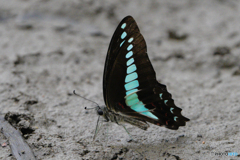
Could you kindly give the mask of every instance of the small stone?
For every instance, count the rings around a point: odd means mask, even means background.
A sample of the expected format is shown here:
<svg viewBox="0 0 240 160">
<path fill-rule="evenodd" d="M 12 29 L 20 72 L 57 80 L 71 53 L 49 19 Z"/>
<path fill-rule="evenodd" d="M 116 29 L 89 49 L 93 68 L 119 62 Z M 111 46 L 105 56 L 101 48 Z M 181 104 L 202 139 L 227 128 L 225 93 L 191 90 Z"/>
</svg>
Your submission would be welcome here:
<svg viewBox="0 0 240 160">
<path fill-rule="evenodd" d="M 184 137 L 186 135 L 182 134 L 184 135 L 180 135 L 177 137 Z"/>
<path fill-rule="evenodd" d="M 180 40 L 184 40 L 188 38 L 188 34 L 184 33 L 181 33 L 175 30 L 169 30 L 168 33 L 168 38 L 171 39 Z"/>
<path fill-rule="evenodd" d="M 112 160 L 116 160 L 118 157 L 117 153 L 115 153 L 111 159 Z"/>
<path fill-rule="evenodd" d="M 33 24 L 32 24 L 25 22 L 20 22 L 22 23 L 17 23 L 16 26 L 18 29 L 25 30 L 32 30 L 34 28 Z"/>
<path fill-rule="evenodd" d="M 238 67 L 233 73 L 232 75 L 235 76 L 239 76 L 240 74 L 240 67 Z"/>
<path fill-rule="evenodd" d="M 196 136 L 202 138 L 202 136 L 203 135 L 199 134 Z"/>
<path fill-rule="evenodd" d="M 213 55 L 216 55 L 223 56 L 227 54 L 230 54 L 231 52 L 230 48 L 226 46 L 221 46 L 223 47 L 219 47 L 215 48 Z"/>
<path fill-rule="evenodd" d="M 7 143 L 5 141 L 2 145 L 2 147 L 6 147 L 7 145 Z"/>
</svg>

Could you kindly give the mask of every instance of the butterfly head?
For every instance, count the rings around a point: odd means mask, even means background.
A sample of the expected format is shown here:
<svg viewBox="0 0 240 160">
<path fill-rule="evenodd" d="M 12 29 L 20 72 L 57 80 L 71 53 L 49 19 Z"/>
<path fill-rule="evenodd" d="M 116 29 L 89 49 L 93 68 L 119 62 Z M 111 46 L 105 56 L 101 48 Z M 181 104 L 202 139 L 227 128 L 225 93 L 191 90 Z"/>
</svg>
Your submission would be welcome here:
<svg viewBox="0 0 240 160">
<path fill-rule="evenodd" d="M 75 91 L 74 89 L 73 94 L 86 100 L 96 104 L 96 107 L 92 108 L 89 108 L 85 107 L 86 111 L 87 110 L 95 109 L 97 114 L 100 116 L 103 116 L 108 122 L 108 119 L 106 115 L 107 111 L 107 108 L 104 106 L 100 106 L 95 102 L 91 100 L 81 96 L 75 92 Z"/>
<path fill-rule="evenodd" d="M 109 121 L 108 117 L 107 114 L 108 116 L 107 112 L 107 108 L 104 106 L 97 106 L 95 109 L 97 114 L 100 116 L 104 117 L 106 121 Z"/>
<path fill-rule="evenodd" d="M 97 105 L 96 110 L 98 115 L 102 116 L 103 115 L 103 111 L 102 107 L 98 106 Z"/>
</svg>

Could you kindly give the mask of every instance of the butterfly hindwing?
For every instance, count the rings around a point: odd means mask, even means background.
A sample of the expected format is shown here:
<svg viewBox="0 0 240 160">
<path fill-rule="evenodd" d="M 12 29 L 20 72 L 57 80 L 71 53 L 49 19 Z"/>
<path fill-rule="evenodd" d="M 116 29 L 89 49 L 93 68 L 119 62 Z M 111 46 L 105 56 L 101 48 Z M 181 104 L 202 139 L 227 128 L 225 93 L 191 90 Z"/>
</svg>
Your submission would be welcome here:
<svg viewBox="0 0 240 160">
<path fill-rule="evenodd" d="M 175 105 L 170 93 L 167 91 L 166 86 L 157 82 L 155 72 L 147 54 L 147 50 L 146 43 L 138 28 L 136 23 L 132 17 L 128 16 L 122 20 L 116 30 L 110 43 L 105 66 L 103 83 L 104 97 L 107 108 L 116 113 L 144 121 L 146 121 L 161 126 L 165 126 L 170 129 L 178 129 L 179 126 L 184 126 L 185 122 L 189 120 L 181 115 L 181 109 L 176 106 Z"/>
<path fill-rule="evenodd" d="M 188 121 L 190 120 L 182 115 L 181 112 L 182 109 L 177 107 L 174 103 L 174 100 L 173 100 L 171 95 L 167 90 L 166 86 L 157 82 L 153 88 L 151 87 L 145 89 L 138 92 L 138 96 L 142 101 L 144 103 L 146 108 L 154 115 L 159 119 L 154 118 L 150 119 L 145 119 L 145 120 L 157 125 L 164 126 L 170 129 L 178 129 L 179 126 L 184 126 L 187 120 Z"/>
</svg>

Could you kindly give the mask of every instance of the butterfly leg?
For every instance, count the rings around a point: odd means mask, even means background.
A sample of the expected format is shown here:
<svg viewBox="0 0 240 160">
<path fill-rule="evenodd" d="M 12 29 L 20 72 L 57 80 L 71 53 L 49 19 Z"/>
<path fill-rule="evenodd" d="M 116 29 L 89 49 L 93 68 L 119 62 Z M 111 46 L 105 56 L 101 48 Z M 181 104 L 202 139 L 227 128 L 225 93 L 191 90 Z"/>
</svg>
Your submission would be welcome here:
<svg viewBox="0 0 240 160">
<path fill-rule="evenodd" d="M 99 116 L 97 121 L 97 125 L 96 126 L 94 135 L 93 140 L 94 141 L 99 131 L 102 126 L 102 122 L 99 127 L 99 124 L 100 116 Z"/>
<path fill-rule="evenodd" d="M 129 142 L 133 140 L 132 136 L 131 135 L 128 131 L 124 125 L 121 125 L 125 130 L 128 134 L 130 138 L 130 140 L 128 140 Z"/>
<path fill-rule="evenodd" d="M 107 122 L 107 125 L 106 128 L 107 126 L 106 137 L 108 143 L 108 139 L 109 129 L 109 124 Z"/>
</svg>

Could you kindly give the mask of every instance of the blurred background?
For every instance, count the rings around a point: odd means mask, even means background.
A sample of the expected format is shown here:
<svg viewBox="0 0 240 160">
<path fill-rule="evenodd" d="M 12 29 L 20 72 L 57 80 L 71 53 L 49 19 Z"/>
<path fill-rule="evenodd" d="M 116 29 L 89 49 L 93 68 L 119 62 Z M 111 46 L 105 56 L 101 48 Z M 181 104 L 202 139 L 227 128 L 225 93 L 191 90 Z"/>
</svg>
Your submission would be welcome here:
<svg viewBox="0 0 240 160">
<path fill-rule="evenodd" d="M 220 157 L 217 153 L 240 152 L 239 114 L 240 78 L 240 4 L 238 0 L 154 0 L 150 1 L 138 0 L 38 0 L 34 1 L 26 0 L 0 0 L 0 110 L 3 115 L 8 114 L 15 127 L 23 131 L 23 135 L 38 159 L 207 159 L 230 158 L 226 156 Z M 135 141 L 127 142 L 128 136 L 122 127 L 114 124 L 103 125 L 95 142 L 91 142 L 98 117 L 93 110 L 85 112 L 84 107 L 94 107 L 94 104 L 72 95 L 73 90 L 85 97 L 104 105 L 102 93 L 102 78 L 106 54 L 111 37 L 120 21 L 127 15 L 131 15 L 136 20 L 148 46 L 148 54 L 156 72 L 158 81 L 167 85 L 169 91 L 172 95 L 176 105 L 183 109 L 182 114 L 191 120 L 186 126 L 174 131 L 152 125 L 146 132 L 132 126 L 126 125 Z M 9 145 L 0 151 L 0 159 L 13 159 Z M 7 141 L 2 134 L 0 140 L 1 144 Z"/>
</svg>

